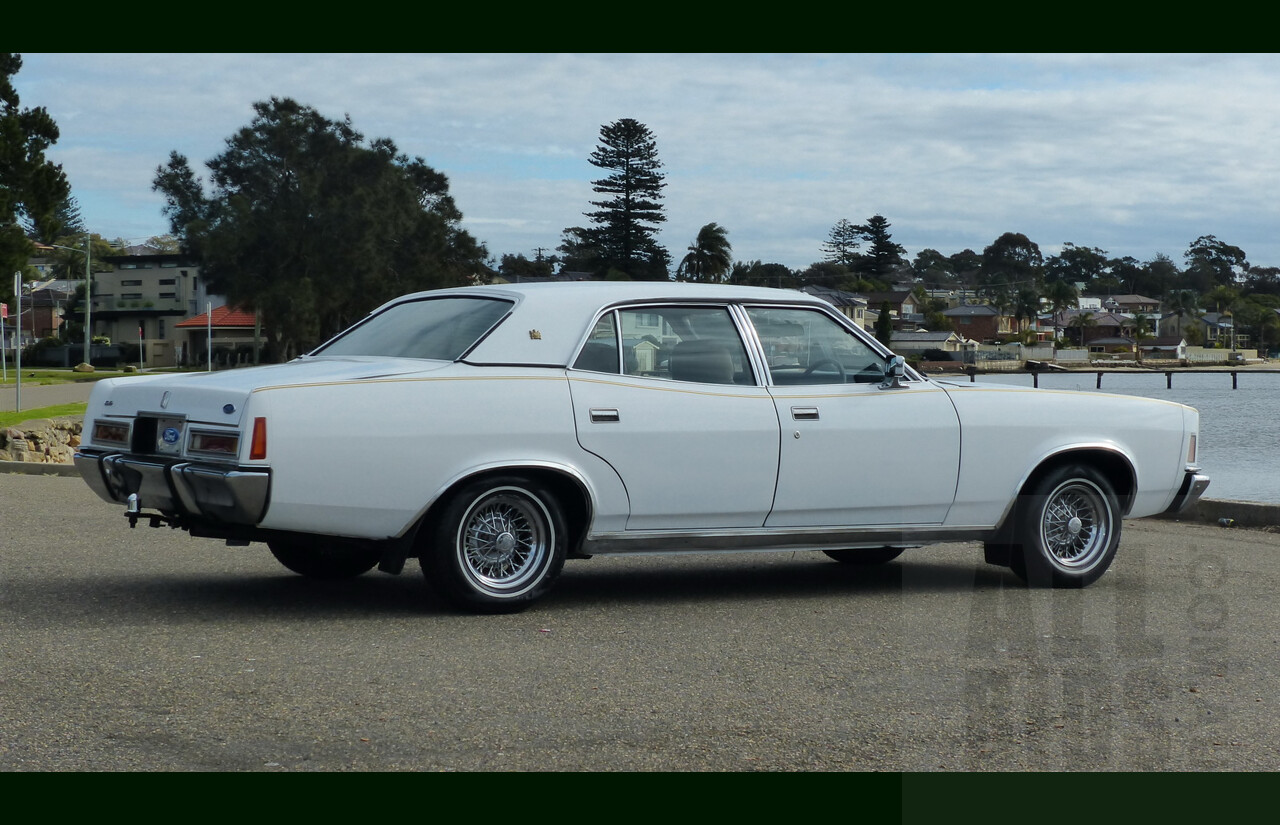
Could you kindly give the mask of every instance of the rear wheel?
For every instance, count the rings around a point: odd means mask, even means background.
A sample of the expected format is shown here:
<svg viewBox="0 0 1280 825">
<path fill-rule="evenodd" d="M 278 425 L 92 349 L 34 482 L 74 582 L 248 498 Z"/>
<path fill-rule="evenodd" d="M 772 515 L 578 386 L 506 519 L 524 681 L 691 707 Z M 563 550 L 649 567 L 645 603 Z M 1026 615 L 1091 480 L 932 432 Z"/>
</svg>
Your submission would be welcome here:
<svg viewBox="0 0 1280 825">
<path fill-rule="evenodd" d="M 540 483 L 520 476 L 489 478 L 469 484 L 452 497 L 434 526 L 432 548 L 421 556 L 420 563 L 429 586 L 454 606 L 475 612 L 506 613 L 523 610 L 549 590 L 562 569 L 566 553 L 566 530 L 564 517 L 554 496 Z"/>
<path fill-rule="evenodd" d="M 824 554 L 841 563 L 857 565 L 874 565 L 886 563 L 895 559 L 902 554 L 904 548 L 885 546 L 886 547 L 859 549 L 841 549 L 823 550 Z"/>
<path fill-rule="evenodd" d="M 278 539 L 268 542 L 268 547 L 273 556 L 287 569 L 309 578 L 332 580 L 356 577 L 370 570 L 378 564 L 380 557 L 378 551 L 363 547 L 330 543 L 321 540 L 289 539 Z"/>
<path fill-rule="evenodd" d="M 1028 493 L 1019 498 L 1014 535 L 1019 546 L 1012 549 L 1009 560 L 1013 571 L 1028 583 L 1039 586 L 1083 587 L 1098 579 L 1109 568 L 1118 547 L 1121 527 L 1121 515 L 1117 497 L 1109 481 L 1098 471 L 1083 465 L 1067 465 L 1051 471 L 1038 481 Z"/>
</svg>

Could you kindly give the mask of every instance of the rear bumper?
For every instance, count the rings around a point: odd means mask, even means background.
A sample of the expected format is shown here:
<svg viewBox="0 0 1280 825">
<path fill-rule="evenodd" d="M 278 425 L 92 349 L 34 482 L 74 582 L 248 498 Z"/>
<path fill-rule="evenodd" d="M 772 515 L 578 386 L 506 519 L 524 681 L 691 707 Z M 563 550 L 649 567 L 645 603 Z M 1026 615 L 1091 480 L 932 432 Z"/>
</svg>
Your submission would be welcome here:
<svg viewBox="0 0 1280 825">
<path fill-rule="evenodd" d="M 230 524 L 255 525 L 264 517 L 269 500 L 270 472 L 259 468 L 247 469 L 168 460 L 150 456 L 88 451 L 78 451 L 74 456 L 75 465 L 90 488 L 106 501 L 127 504 L 131 495 L 136 495 L 138 506 L 156 510 L 171 516 L 182 516 Z"/>
<path fill-rule="evenodd" d="M 1169 508 L 1164 512 L 1168 514 L 1176 514 L 1186 511 L 1200 499 L 1210 482 L 1209 476 L 1200 473 L 1199 468 L 1189 467 L 1186 471 L 1183 481 Z"/>
</svg>

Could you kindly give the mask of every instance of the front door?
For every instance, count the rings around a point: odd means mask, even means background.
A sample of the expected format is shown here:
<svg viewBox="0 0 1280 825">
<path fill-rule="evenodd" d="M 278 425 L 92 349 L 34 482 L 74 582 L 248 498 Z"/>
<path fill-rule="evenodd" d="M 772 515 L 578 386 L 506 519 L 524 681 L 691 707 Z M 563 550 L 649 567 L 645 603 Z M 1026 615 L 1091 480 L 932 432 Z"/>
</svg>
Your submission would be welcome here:
<svg viewBox="0 0 1280 825">
<path fill-rule="evenodd" d="M 903 389 L 882 389 L 885 359 L 879 351 L 822 311 L 802 308 L 757 307 L 747 309 L 765 352 L 782 435 L 777 492 L 766 527 L 930 525 L 942 523 L 955 497 L 959 469 L 960 433 L 957 415 L 946 392 L 927 381 L 906 381 Z"/>
</svg>

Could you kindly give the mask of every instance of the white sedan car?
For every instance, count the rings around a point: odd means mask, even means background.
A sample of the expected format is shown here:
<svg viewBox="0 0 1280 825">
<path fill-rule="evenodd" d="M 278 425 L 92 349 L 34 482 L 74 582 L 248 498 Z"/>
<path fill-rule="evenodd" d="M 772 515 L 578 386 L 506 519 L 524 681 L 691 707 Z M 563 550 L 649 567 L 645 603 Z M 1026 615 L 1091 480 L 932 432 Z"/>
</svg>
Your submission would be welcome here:
<svg viewBox="0 0 1280 825">
<path fill-rule="evenodd" d="M 76 465 L 102 499 L 123 504 L 131 526 L 140 520 L 238 544 L 262 541 L 286 568 L 306 576 L 338 579 L 372 570 L 398 573 L 416 557 L 431 588 L 458 608 L 487 612 L 516 611 L 549 592 L 565 561 L 612 553 L 770 550 L 815 550 L 848 564 L 885 563 L 910 547 L 945 541 L 982 542 L 986 562 L 1006 566 L 1029 583 L 1063 587 L 1087 586 L 1106 571 L 1118 548 L 1122 519 L 1182 510 L 1198 499 L 1209 482 L 1196 465 L 1198 413 L 1187 406 L 1137 398 L 931 379 L 916 373 L 828 303 L 797 291 L 649 282 L 503 285 L 430 291 L 395 299 L 308 355 L 285 364 L 229 371 L 106 379 L 93 390 Z"/>
</svg>

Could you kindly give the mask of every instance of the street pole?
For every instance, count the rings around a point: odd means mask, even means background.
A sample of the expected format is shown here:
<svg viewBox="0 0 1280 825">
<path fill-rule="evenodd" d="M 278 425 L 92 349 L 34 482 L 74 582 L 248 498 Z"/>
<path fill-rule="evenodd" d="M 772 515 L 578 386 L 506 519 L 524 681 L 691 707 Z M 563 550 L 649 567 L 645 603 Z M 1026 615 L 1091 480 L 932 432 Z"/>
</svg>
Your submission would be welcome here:
<svg viewBox="0 0 1280 825">
<path fill-rule="evenodd" d="M 86 232 L 85 245 L 86 262 L 85 267 L 85 283 L 86 287 L 85 300 L 85 326 L 84 359 L 85 364 L 91 366 L 91 308 L 92 300 L 90 259 L 91 251 L 91 235 Z"/>
<path fill-rule="evenodd" d="M 21 359 L 22 349 L 21 334 L 22 330 L 21 319 L 22 312 L 21 307 L 21 295 L 22 281 L 21 272 L 14 272 L 14 289 L 17 312 L 16 365 L 16 383 L 15 412 L 21 412 Z"/>
</svg>

